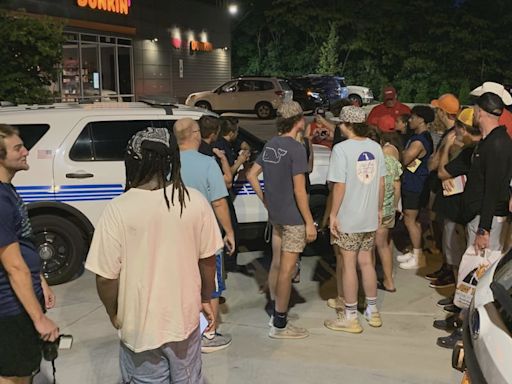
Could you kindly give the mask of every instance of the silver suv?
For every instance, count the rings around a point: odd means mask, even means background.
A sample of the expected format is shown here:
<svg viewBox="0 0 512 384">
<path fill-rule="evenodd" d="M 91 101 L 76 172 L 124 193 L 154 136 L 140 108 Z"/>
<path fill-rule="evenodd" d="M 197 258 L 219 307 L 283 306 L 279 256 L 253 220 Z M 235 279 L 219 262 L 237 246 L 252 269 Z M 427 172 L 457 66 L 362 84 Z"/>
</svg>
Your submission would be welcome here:
<svg viewBox="0 0 512 384">
<path fill-rule="evenodd" d="M 228 112 L 255 113 L 261 119 L 268 119 L 274 117 L 276 110 L 283 101 L 291 101 L 293 98 L 293 92 L 287 82 L 283 79 L 272 77 L 240 77 L 225 83 L 212 91 L 205 91 L 190 94 L 186 100 L 185 104 L 189 106 L 194 106 L 219 113 Z"/>
</svg>

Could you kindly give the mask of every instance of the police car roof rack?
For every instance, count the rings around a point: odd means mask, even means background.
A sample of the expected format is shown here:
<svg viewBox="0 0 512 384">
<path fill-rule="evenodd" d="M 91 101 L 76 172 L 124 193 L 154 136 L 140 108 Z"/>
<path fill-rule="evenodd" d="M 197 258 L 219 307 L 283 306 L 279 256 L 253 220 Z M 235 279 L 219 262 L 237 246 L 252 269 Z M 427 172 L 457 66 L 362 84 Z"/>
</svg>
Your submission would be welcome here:
<svg viewBox="0 0 512 384">
<path fill-rule="evenodd" d="M 176 108 L 178 103 L 177 99 L 173 97 L 158 95 L 154 96 L 140 96 L 137 100 L 148 105 L 155 108 L 163 108 L 166 112 L 167 115 L 173 115 L 173 107 Z"/>
</svg>

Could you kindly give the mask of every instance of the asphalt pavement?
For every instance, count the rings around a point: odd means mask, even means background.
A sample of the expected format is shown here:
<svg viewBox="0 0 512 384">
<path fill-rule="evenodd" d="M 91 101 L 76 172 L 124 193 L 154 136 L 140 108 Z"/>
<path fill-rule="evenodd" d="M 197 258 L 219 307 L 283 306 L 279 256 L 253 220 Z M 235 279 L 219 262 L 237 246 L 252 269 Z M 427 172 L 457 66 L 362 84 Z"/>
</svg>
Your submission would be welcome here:
<svg viewBox="0 0 512 384">
<path fill-rule="evenodd" d="M 358 335 L 331 331 L 323 326 L 324 320 L 335 316 L 335 311 L 326 306 L 326 299 L 335 295 L 334 271 L 323 259 L 317 256 L 303 258 L 300 284 L 294 284 L 294 304 L 289 314 L 293 322 L 310 330 L 310 336 L 302 340 L 273 340 L 268 337 L 268 317 L 265 311 L 266 297 L 260 292 L 266 276 L 265 269 L 269 259 L 263 252 L 246 252 L 239 255 L 240 263 L 247 264 L 254 275 L 229 274 L 225 295 L 227 303 L 221 306 L 222 318 L 221 332 L 230 333 L 234 340 L 228 349 L 203 355 L 203 371 L 208 384 L 270 384 L 306 383 L 397 384 L 455 384 L 460 382 L 461 374 L 451 368 L 451 351 L 435 346 L 436 338 L 447 334 L 432 327 L 432 321 L 446 315 L 435 304 L 447 291 L 439 292 L 428 287 L 428 281 L 413 271 L 396 270 L 397 293 L 379 291 L 378 302 L 383 318 L 383 327 L 370 328 L 361 316 L 364 332 Z M 94 274 L 87 272 L 75 281 L 53 287 L 57 297 L 57 307 L 49 311 L 49 316 L 57 322 L 62 333 L 74 335 L 73 349 L 60 351 L 60 356 L 56 361 L 57 383 L 90 384 L 120 383 L 118 360 L 119 340 L 96 293 Z M 42 372 L 34 379 L 36 384 L 51 383 L 51 364 L 43 361 Z M 430 271 L 439 264 L 439 255 L 429 257 Z"/>
</svg>

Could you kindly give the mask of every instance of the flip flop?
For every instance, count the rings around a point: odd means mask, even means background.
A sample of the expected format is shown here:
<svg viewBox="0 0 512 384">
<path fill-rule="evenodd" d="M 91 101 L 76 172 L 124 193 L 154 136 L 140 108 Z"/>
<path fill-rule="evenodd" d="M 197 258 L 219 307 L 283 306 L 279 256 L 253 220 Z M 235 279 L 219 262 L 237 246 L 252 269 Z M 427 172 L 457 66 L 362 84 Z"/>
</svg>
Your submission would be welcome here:
<svg viewBox="0 0 512 384">
<path fill-rule="evenodd" d="M 383 282 L 384 281 L 378 280 L 377 283 L 377 287 L 379 290 L 383 290 L 392 293 L 396 292 L 396 288 L 392 289 L 390 289 L 386 288 Z"/>
</svg>

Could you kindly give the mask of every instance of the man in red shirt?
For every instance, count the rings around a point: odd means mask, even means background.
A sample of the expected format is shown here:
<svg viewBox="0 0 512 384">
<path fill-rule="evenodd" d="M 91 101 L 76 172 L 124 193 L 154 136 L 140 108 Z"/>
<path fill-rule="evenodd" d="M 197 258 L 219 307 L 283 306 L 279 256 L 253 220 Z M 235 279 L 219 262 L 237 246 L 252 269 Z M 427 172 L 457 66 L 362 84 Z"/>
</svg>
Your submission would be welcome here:
<svg viewBox="0 0 512 384">
<path fill-rule="evenodd" d="M 478 97 L 487 92 L 493 93 L 499 96 L 502 100 L 505 105 L 509 108 L 512 104 L 512 98 L 511 94 L 507 91 L 503 85 L 498 83 L 492 82 L 485 82 L 481 85 L 470 92 L 470 95 Z M 498 124 L 506 127 L 508 135 L 512 138 L 512 113 L 506 108 L 505 108 L 499 119 Z"/>
<path fill-rule="evenodd" d="M 381 117 L 385 115 L 390 115 L 396 120 L 397 117 L 403 114 L 411 114 L 411 109 L 407 106 L 399 102 L 397 98 L 397 93 L 394 87 L 390 86 L 383 89 L 383 103 L 373 108 L 370 113 L 367 120 L 367 124 L 374 126 L 378 126 L 378 122 Z"/>
</svg>

